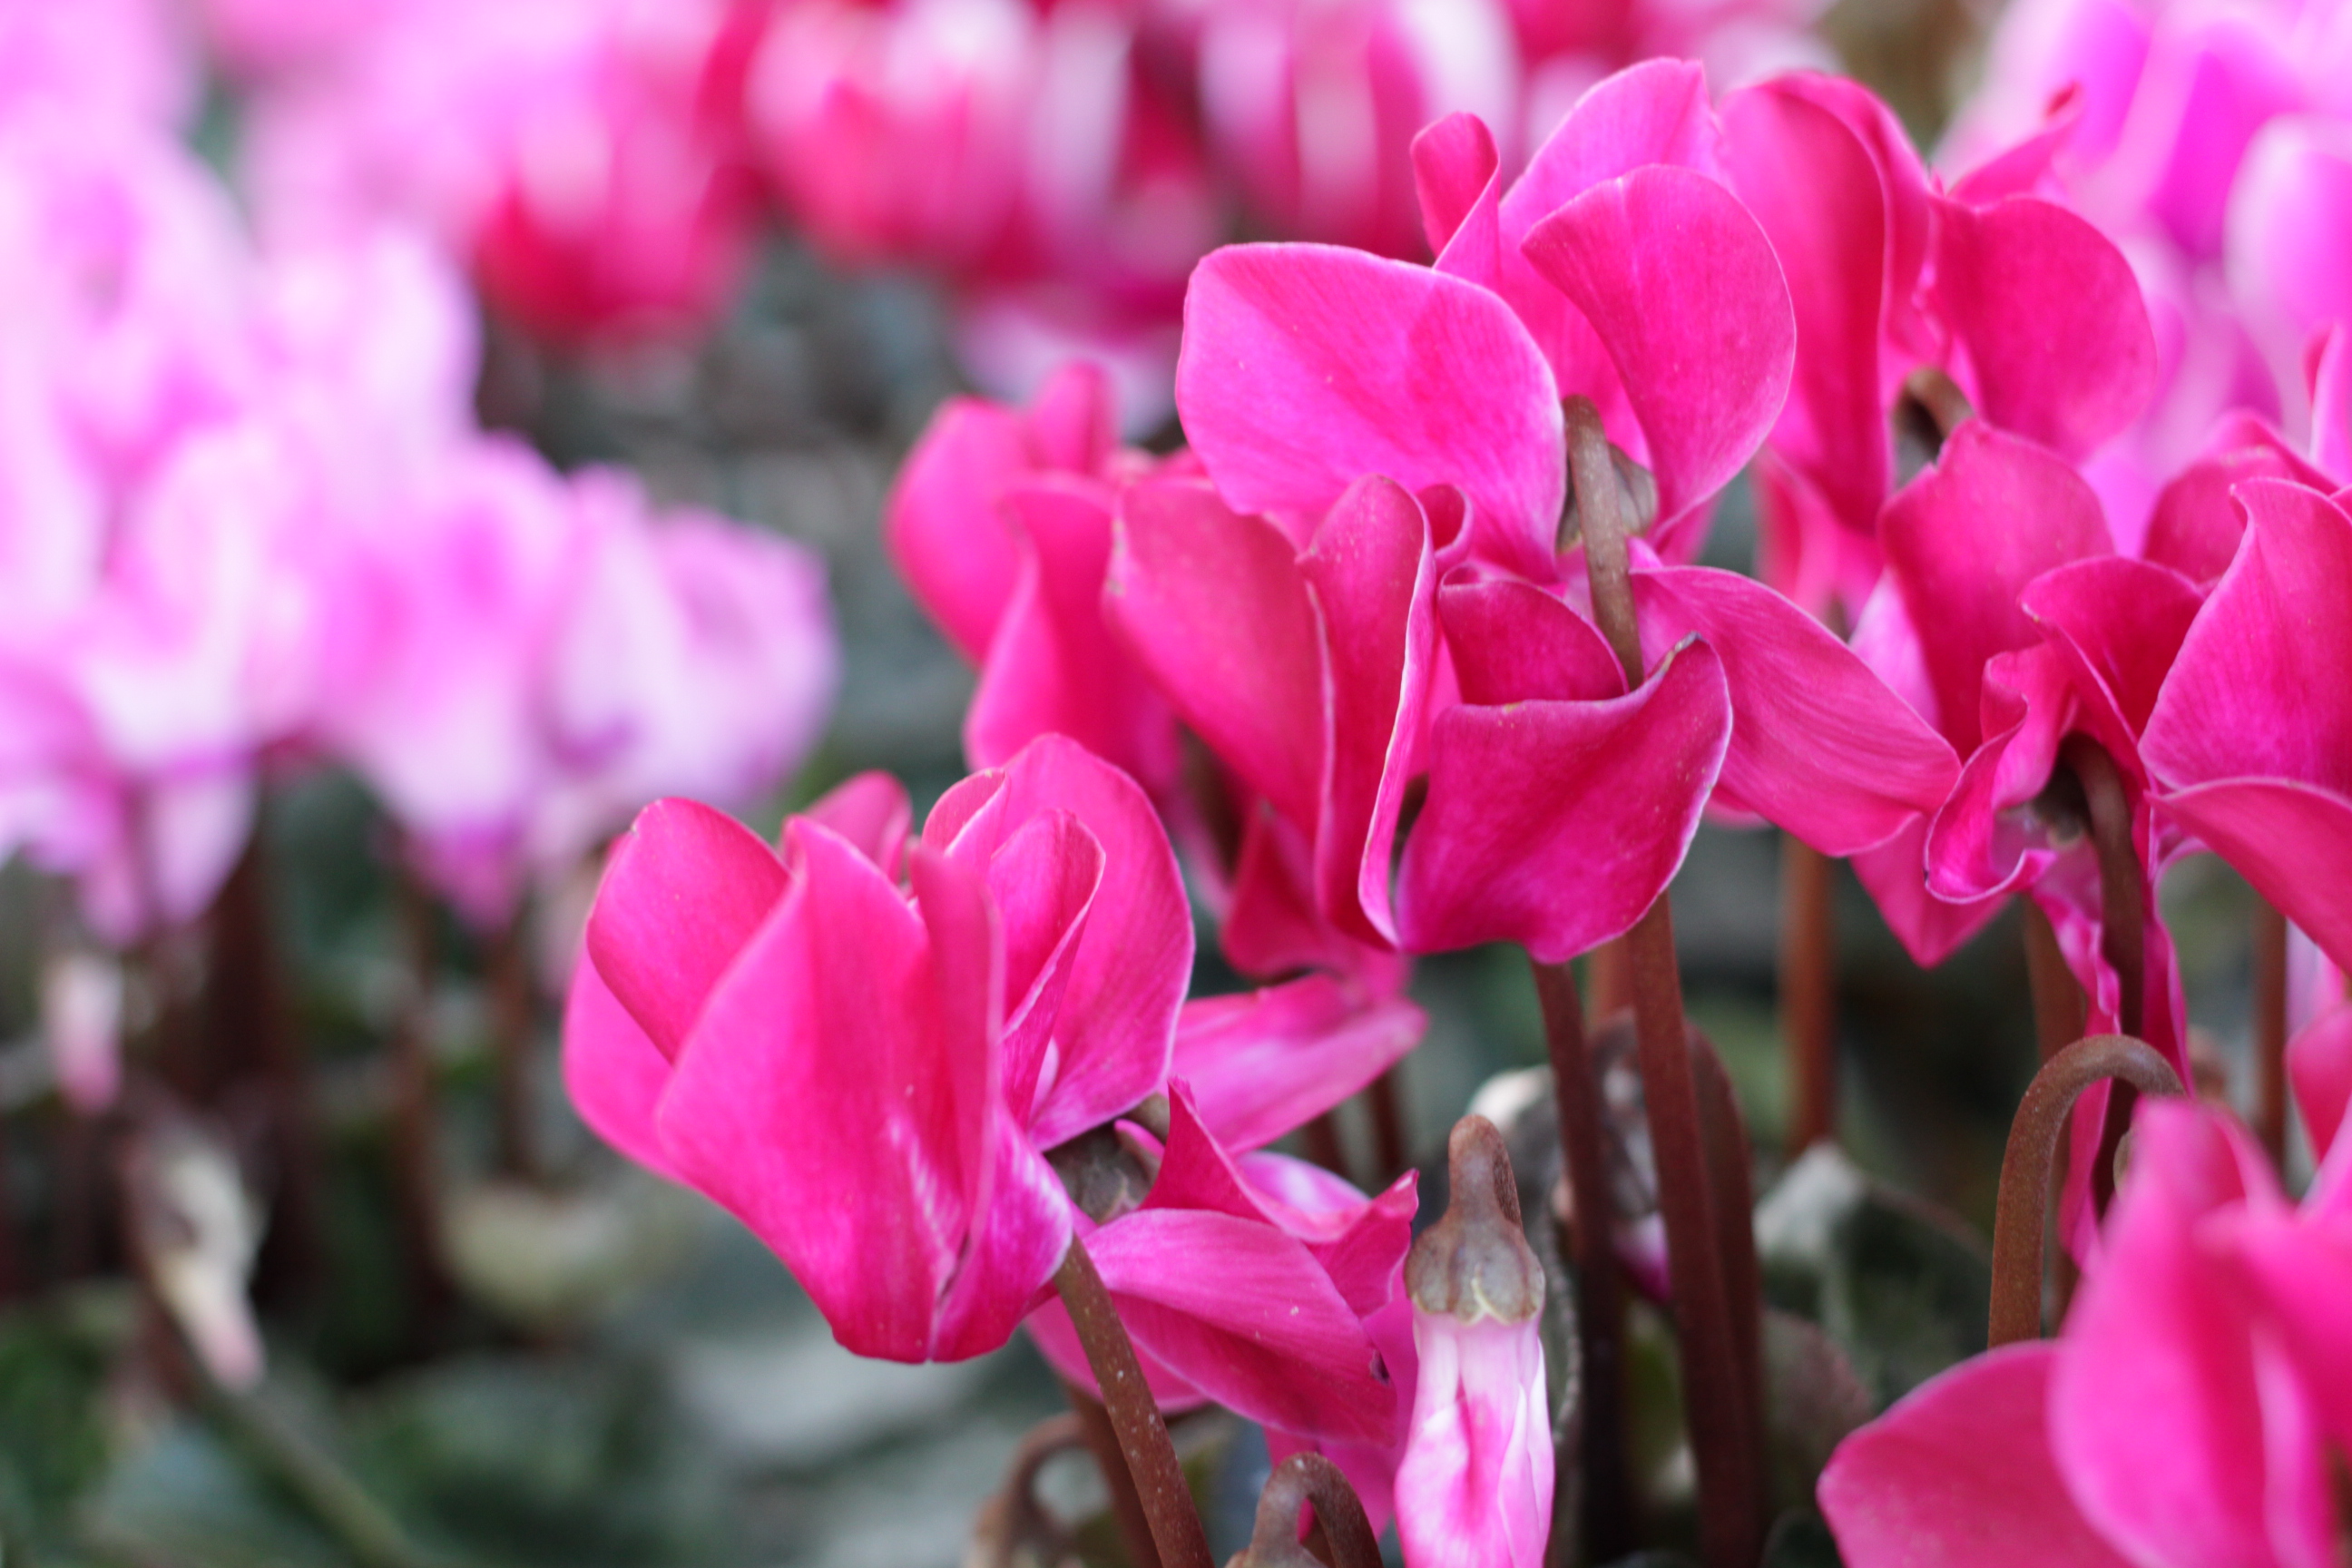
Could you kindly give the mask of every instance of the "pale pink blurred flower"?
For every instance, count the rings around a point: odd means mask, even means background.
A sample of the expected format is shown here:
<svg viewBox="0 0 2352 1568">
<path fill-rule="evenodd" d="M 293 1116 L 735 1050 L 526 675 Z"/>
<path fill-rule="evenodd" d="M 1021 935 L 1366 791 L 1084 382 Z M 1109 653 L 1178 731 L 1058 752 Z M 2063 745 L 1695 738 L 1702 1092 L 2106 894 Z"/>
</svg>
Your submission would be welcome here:
<svg viewBox="0 0 2352 1568">
<path fill-rule="evenodd" d="M 60 1093 L 73 1110 L 83 1116 L 94 1116 L 111 1107 L 121 1089 L 124 979 L 120 961 L 112 955 L 77 948 L 57 953 L 42 967 L 40 992 L 41 1034 Z"/>
<path fill-rule="evenodd" d="M 165 128 L 184 123 L 198 100 L 198 59 L 178 7 L 169 0 L 0 0 L 0 116 L 34 102 L 65 108 L 87 121 L 109 120 Z"/>
</svg>

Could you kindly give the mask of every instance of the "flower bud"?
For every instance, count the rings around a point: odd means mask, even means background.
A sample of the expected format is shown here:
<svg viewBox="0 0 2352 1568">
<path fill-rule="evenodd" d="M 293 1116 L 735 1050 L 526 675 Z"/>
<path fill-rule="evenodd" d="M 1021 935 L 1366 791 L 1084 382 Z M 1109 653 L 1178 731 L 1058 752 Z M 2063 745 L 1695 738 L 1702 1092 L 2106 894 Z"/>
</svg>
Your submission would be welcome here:
<svg viewBox="0 0 2352 1568">
<path fill-rule="evenodd" d="M 1485 1118 L 1470 1115 L 1457 1123 L 1449 1142 L 1451 1203 L 1446 1215 L 1416 1241 L 1405 1266 L 1421 1367 L 1409 1439 L 1396 1480 L 1398 1526 L 1408 1568 L 1537 1568 L 1544 1557 L 1554 1486 L 1554 1461 L 1540 1326 L 1545 1279 L 1525 1240 L 1512 1171 L 1500 1134 Z"/>
</svg>

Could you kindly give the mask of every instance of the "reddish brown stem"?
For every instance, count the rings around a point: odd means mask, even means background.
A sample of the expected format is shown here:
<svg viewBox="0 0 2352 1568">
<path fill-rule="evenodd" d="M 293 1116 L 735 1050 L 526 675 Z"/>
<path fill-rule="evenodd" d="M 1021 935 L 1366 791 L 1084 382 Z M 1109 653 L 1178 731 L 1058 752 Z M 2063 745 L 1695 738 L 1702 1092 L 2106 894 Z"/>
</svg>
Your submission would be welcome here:
<svg viewBox="0 0 2352 1568">
<path fill-rule="evenodd" d="M 1832 860 L 1792 836 L 1783 836 L 1781 847 L 1782 919 L 1779 953 L 1780 1008 L 1791 1100 L 1785 1150 L 1792 1159 L 1815 1142 L 1835 1137 L 1837 1113 Z"/>
<path fill-rule="evenodd" d="M 1045 1464 L 1059 1454 L 1088 1443 L 1087 1434 L 1081 1416 L 1074 1412 L 1046 1418 L 1032 1428 L 1020 1443 L 999 1492 L 985 1504 L 975 1520 L 966 1563 L 972 1568 L 1013 1568 L 1023 1562 L 1060 1563 L 1074 1554 L 1065 1529 L 1040 1506 L 1035 1494 L 1037 1479 Z M 1066 1384 L 1075 1399 L 1083 1399 L 1098 1413 L 1101 1406 Z"/>
<path fill-rule="evenodd" d="M 1079 1387 L 1065 1380 L 1063 1387 L 1070 1404 L 1078 1436 L 1092 1455 L 1109 1495 L 1112 1515 L 1131 1568 L 1160 1568 L 1160 1561 L 1152 1535 L 1150 1521 L 1129 1469 L 1117 1432 L 1103 1404 Z"/>
<path fill-rule="evenodd" d="M 2066 964 L 2053 925 L 2039 905 L 2029 900 L 2023 900 L 2023 932 L 2029 980 L 2035 1019 L 2040 1059 L 2046 1062 L 2083 1036 L 2086 1021 L 2086 1002 L 2083 990 Z"/>
<path fill-rule="evenodd" d="M 1391 1183 L 1409 1166 L 1409 1154 L 1402 1103 L 1402 1080 L 1404 1065 L 1400 1061 L 1383 1071 L 1367 1089 L 1366 1097 L 1373 1135 L 1377 1186 Z"/>
<path fill-rule="evenodd" d="M 1553 1069 L 1570 1213 L 1559 1228 L 1560 1247 L 1575 1266 L 1582 1405 L 1582 1442 L 1559 1447 L 1555 1458 L 1562 1472 L 1580 1465 L 1580 1480 L 1571 1494 L 1570 1475 L 1562 1474 L 1555 1490 L 1580 1498 L 1581 1533 L 1586 1553 L 1595 1561 L 1609 1561 L 1631 1552 L 1634 1544 L 1632 1474 L 1626 1449 L 1626 1377 L 1623 1289 L 1613 1246 L 1614 1215 L 1600 1087 L 1588 1047 L 1583 1012 L 1571 966 L 1531 962 Z"/>
<path fill-rule="evenodd" d="M 2182 1087 L 2172 1067 L 2146 1042 L 2119 1034 L 2087 1037 L 2062 1050 L 2040 1069 L 2027 1090 L 2011 1126 L 2002 1165 L 1996 1214 L 1989 1342 L 1995 1346 L 2037 1337 L 2042 1332 L 2042 1261 L 2049 1197 L 2055 1159 L 2068 1118 L 2080 1094 L 2104 1080 L 2114 1079 L 2148 1095 L 2179 1094 Z"/>
<path fill-rule="evenodd" d="M 397 1007 L 390 1044 L 392 1155 L 397 1219 L 411 1289 L 410 1307 L 418 1334 L 428 1340 L 436 1334 L 452 1293 L 443 1259 L 438 1168 L 439 1148 L 438 1110 L 430 1036 L 429 1008 L 437 951 L 432 901 L 414 877 L 403 871 L 394 897 L 409 969 L 407 992 Z"/>
<path fill-rule="evenodd" d="M 1711 1194 L 1723 1266 L 1738 1394 L 1743 1405 L 1742 1433 L 1749 1452 L 1760 1458 L 1768 1451 L 1761 1335 L 1762 1279 L 1754 1235 L 1751 1147 L 1731 1081 L 1712 1042 L 1694 1026 L 1689 1033 L 1706 1150 Z"/>
<path fill-rule="evenodd" d="M 501 1174 L 525 1182 L 535 1178 L 538 1168 L 532 1126 L 530 1087 L 530 1054 L 537 1004 L 536 986 L 530 967 L 525 915 L 520 912 L 491 944 L 488 955 L 493 1064 L 493 1106 L 498 1165 Z"/>
<path fill-rule="evenodd" d="M 2063 742 L 2059 757 L 2082 785 L 2101 884 L 2101 954 L 2118 979 L 2117 1021 L 2122 1034 L 2137 1038 L 2144 1034 L 2146 991 L 2147 874 L 2137 847 L 2130 802 L 2115 760 L 2096 741 L 2077 731 Z M 2092 1176 L 2092 1196 L 2101 1214 L 2112 1197 L 2114 1154 L 2129 1125 L 2135 1091 L 2126 1080 L 2109 1092 Z"/>
<path fill-rule="evenodd" d="M 1747 1424 L 1751 1401 L 1744 1395 L 1697 1089 L 1683 1008 L 1669 899 L 1663 894 L 1625 938 L 1642 1072 L 1651 1127 L 1684 1372 L 1685 1415 L 1699 1484 L 1702 1556 L 1710 1568 L 1752 1568 L 1760 1554 L 1766 1525 L 1762 1453 L 1750 1440 Z M 1644 676 L 1631 584 L 1627 524 L 1597 407 L 1580 394 L 1565 403 L 1569 453 L 1596 621 L 1633 686 Z"/>
<path fill-rule="evenodd" d="M 1632 1005 L 1630 973 L 1624 939 L 1621 937 L 1604 943 L 1591 952 L 1587 959 L 1587 975 L 1590 996 L 1589 1016 L 1599 1024 Z"/>
<path fill-rule="evenodd" d="M 1360 1499 L 1339 1468 L 1320 1454 L 1307 1452 L 1294 1455 L 1276 1467 L 1261 1494 L 1250 1545 L 1234 1560 L 1233 1568 L 1324 1568 L 1324 1562 L 1299 1544 L 1306 1510 L 1311 1506 L 1314 1528 L 1328 1549 L 1328 1568 L 1380 1568 L 1382 1557 Z"/>
<path fill-rule="evenodd" d="M 2283 1160 L 2285 1142 L 2287 1090 L 2285 1067 L 2287 1031 L 2287 921 L 2276 908 L 2258 895 L 2252 925 L 2253 971 L 2252 1040 L 2256 1062 L 2256 1102 L 2252 1127 L 2274 1164 Z"/>
<path fill-rule="evenodd" d="M 1336 1113 L 1327 1110 L 1307 1122 L 1301 1131 L 1307 1156 L 1311 1163 L 1343 1177 L 1349 1175 L 1345 1147 L 1341 1138 Z"/>
<path fill-rule="evenodd" d="M 1081 1240 L 1075 1234 L 1053 1279 L 1085 1352 L 1148 1528 L 1160 1568 L 1213 1568 L 1206 1537 L 1164 1422 L 1142 1374 L 1137 1356 L 1113 1303 Z M 1151 1568 L 1151 1563 L 1139 1558 L 1139 1568 Z M 1106 1458 L 1106 1474 L 1113 1468 Z"/>
</svg>

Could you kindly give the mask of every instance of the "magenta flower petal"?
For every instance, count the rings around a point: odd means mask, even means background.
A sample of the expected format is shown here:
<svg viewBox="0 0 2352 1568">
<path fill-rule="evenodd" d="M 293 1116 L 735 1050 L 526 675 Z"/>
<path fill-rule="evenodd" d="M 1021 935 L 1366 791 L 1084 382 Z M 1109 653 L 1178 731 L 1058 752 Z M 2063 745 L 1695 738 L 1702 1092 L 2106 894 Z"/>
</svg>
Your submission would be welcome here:
<svg viewBox="0 0 2352 1568">
<path fill-rule="evenodd" d="M 2129 769 L 2137 766 L 2137 742 L 2204 597 L 2188 579 L 2162 565 L 2119 556 L 2091 559 L 2053 570 L 2029 585 L 2020 598 L 2024 610 L 2042 627 L 2074 679 L 2093 733 Z"/>
<path fill-rule="evenodd" d="M 1055 1042 L 1073 971 L 1087 932 L 1087 917 L 1103 879 L 1105 858 L 1101 846 L 1073 813 L 1056 809 L 1032 818 L 1004 839 L 987 862 L 984 880 L 995 908 L 1003 956 L 1003 1095 L 1015 1124 L 1028 1125 L 1042 1090 L 1051 1090 L 1062 1064 Z"/>
<path fill-rule="evenodd" d="M 646 807 L 611 855 L 587 928 L 587 950 L 607 985 L 664 1056 L 675 1060 L 714 984 L 783 894 L 789 879 L 778 855 L 734 819 L 692 801 L 663 800 Z"/>
<path fill-rule="evenodd" d="M 2118 248 L 2084 218 L 2036 196 L 2011 196 L 1980 209 L 1950 201 L 1939 202 L 1935 289 L 1962 353 L 1979 410 L 1989 422 L 2075 459 L 2086 456 L 2137 418 L 2156 389 L 2157 347 L 2137 280 Z"/>
<path fill-rule="evenodd" d="M 1108 626 L 1102 612 L 1102 586 L 1112 543 L 1111 493 L 1096 482 L 1050 476 L 1010 485 L 999 503 L 1004 522 L 1017 538 L 1022 565 L 992 639 L 964 727 L 966 753 L 976 767 L 1001 766 L 1039 734 L 1064 733 L 1141 779 L 1159 780 L 1173 775 L 1177 743 L 1172 715 Z"/>
<path fill-rule="evenodd" d="M 1360 476 L 1379 473 L 1412 490 L 1450 482 L 1470 497 L 1475 526 L 1495 557 L 1535 575 L 1546 570 L 1565 488 L 1559 393 L 1541 354 L 1507 303 L 1486 289 L 1430 269 L 1347 250 L 1301 244 L 1226 247 L 1199 263 L 1189 289 L 1175 393 L 1187 436 L 1224 500 L 1243 510 L 1272 514 L 1298 540 Z"/>
<path fill-rule="evenodd" d="M 836 833 L 861 850 L 892 880 L 901 877 L 911 827 L 911 807 L 905 788 L 893 775 L 877 771 L 858 774 L 842 783 L 809 806 L 803 815 Z"/>
<path fill-rule="evenodd" d="M 1433 253 L 1443 253 L 1485 200 L 1493 196 L 1500 162 L 1492 131 L 1473 113 L 1455 112 L 1427 126 L 1414 138 L 1411 150 L 1416 191 L 1425 237 Z"/>
<path fill-rule="evenodd" d="M 1392 845 L 1405 784 L 1413 768 L 1423 700 L 1434 658 L 1433 567 L 1427 521 L 1415 498 L 1384 478 L 1370 477 L 1349 487 L 1321 523 L 1297 567 L 1312 595 L 1326 648 L 1331 744 L 1315 851 L 1318 905 L 1343 932 L 1369 942 L 1394 941 L 1389 885 Z"/>
<path fill-rule="evenodd" d="M 2347 1107 L 2352 1107 L 2352 1006 L 2338 1005 L 2305 1026 L 2289 1045 L 2286 1064 L 2297 1107 L 2315 1153 L 2324 1161 L 2342 1127 Z"/>
<path fill-rule="evenodd" d="M 1711 109 L 1705 70 L 1697 61 L 1663 58 L 1643 61 L 1603 79 L 1582 94 L 1565 119 L 1536 153 L 1505 201 L 1505 218 L 1510 233 L 1524 237 L 1546 216 L 1595 185 L 1652 164 L 1675 165 L 1714 174 L 1721 134 Z"/>
<path fill-rule="evenodd" d="M 1395 1492 L 1401 1542 L 1408 1568 L 1540 1568 L 1550 1529 L 1555 1460 L 1539 1321 L 1505 1321 L 1489 1317 L 1467 1324 L 1443 1312 L 1415 1311 L 1414 1335 L 1420 1365 L 1408 1447 L 1396 1473 Z"/>
<path fill-rule="evenodd" d="M 1923 967 L 1937 966 L 2000 913 L 2004 897 L 1997 894 L 1960 903 L 1937 897 L 1929 888 L 1925 866 L 1930 821 L 1924 817 L 1916 819 L 1887 842 L 1850 858 L 1854 872 L 1912 959 Z"/>
<path fill-rule="evenodd" d="M 2352 519 L 2326 497 L 2284 481 L 2258 479 L 2238 489 L 2251 521 L 2239 554 L 2189 630 L 2142 737 L 2141 750 L 2165 812 L 2220 853 L 2342 965 L 2352 960 L 2352 907 L 2338 893 L 2352 868 L 2352 705 L 2343 702 L 2341 673 L 2352 653 L 2352 611 L 2339 587 L 2352 577 Z"/>
<path fill-rule="evenodd" d="M 1034 742 L 1004 768 L 972 775 L 945 795 L 926 822 L 922 841 L 976 870 L 984 870 L 1015 835 L 1042 815 L 1071 813 L 1099 847 L 1102 870 L 1052 1026 L 1056 1071 L 1041 1085 L 1027 1131 L 1034 1144 L 1046 1149 L 1130 1109 L 1161 1084 L 1192 963 L 1193 933 L 1179 868 L 1150 802 L 1132 780 L 1067 739 L 1048 735 Z"/>
<path fill-rule="evenodd" d="M 1798 342 L 1789 400 L 1772 434 L 1773 450 L 1802 474 L 1844 528 L 1867 535 L 1889 487 L 1892 453 L 1880 394 L 1881 313 L 1888 244 L 1887 202 L 1869 153 L 1851 128 L 1785 81 L 1774 81 L 1731 94 L 1722 106 L 1724 154 L 1733 187 L 1768 236 L 1788 279 Z"/>
<path fill-rule="evenodd" d="M 658 1174 L 677 1179 L 661 1146 L 655 1123 L 656 1110 L 671 1074 L 671 1063 L 604 984 L 591 955 L 583 952 L 575 965 L 564 1009 L 562 1065 L 566 1088 L 573 1105 L 591 1130 L 628 1157 Z"/>
<path fill-rule="evenodd" d="M 2026 584 L 2047 570 L 2086 556 L 2112 553 L 2113 546 L 2097 498 L 2072 467 L 2042 447 L 1972 419 L 1955 431 L 1936 465 L 1887 502 L 1879 528 L 1890 577 L 1910 611 L 1939 730 L 1963 756 L 1973 752 L 1982 737 L 1979 710 L 1981 673 L 1992 656 L 2038 643 L 2039 634 L 2018 600 Z"/>
<path fill-rule="evenodd" d="M 1518 941 L 1541 962 L 1561 962 L 1629 929 L 1670 881 L 1694 833 L 1730 741 L 1731 710 L 1719 658 L 1695 640 L 1679 647 L 1633 693 L 1606 701 L 1524 701 L 1506 706 L 1455 706 L 1433 723 L 1429 799 L 1404 850 L 1398 900 L 1402 941 L 1412 952 L 1440 951 L 1502 940 Z"/>
<path fill-rule="evenodd" d="M 1020 564 L 1014 543 L 994 513 L 998 493 L 1033 468 L 1021 415 L 982 400 L 960 397 L 942 405 L 900 472 L 884 509 L 885 541 L 911 594 L 972 663 L 983 661 L 1002 612 L 1013 593 Z"/>
<path fill-rule="evenodd" d="M 935 1307 L 960 1266 L 964 1232 L 975 1221 L 973 1176 L 988 1167 L 995 1041 L 968 1033 L 994 1024 L 985 1005 L 943 1008 L 926 923 L 875 867 L 845 841 L 803 821 L 787 829 L 795 885 L 711 996 L 677 1065 L 656 1121 L 677 1172 L 730 1209 L 776 1251 L 809 1291 L 843 1344 L 857 1353 L 913 1362 L 930 1355 Z M 957 965 L 991 973 L 1002 961 L 985 949 Z M 966 910 L 983 898 L 975 875 L 963 874 Z M 939 858 L 919 855 L 918 876 Z M 987 941 L 984 904 L 976 938 Z M 961 938 L 974 940 L 968 916 Z"/>
<path fill-rule="evenodd" d="M 1187 1004 L 1180 1018 L 1171 1072 L 1190 1083 L 1204 1122 L 1220 1143 L 1246 1151 L 1271 1142 L 1362 1089 L 1419 1042 L 1427 1024 L 1420 1008 L 1400 997 L 1376 997 L 1328 975 L 1313 975 L 1246 994 L 1201 998 Z"/>
<path fill-rule="evenodd" d="M 1173 479 L 1139 481 L 1121 497 L 1118 541 L 1105 589 L 1105 611 L 1188 726 L 1286 818 L 1309 831 L 1319 816 L 1324 765 L 1324 679 L 1316 611 L 1297 570 L 1295 547 L 1265 518 L 1233 511 L 1206 484 Z"/>
<path fill-rule="evenodd" d="M 2100 1539 L 2071 1500 L 2045 1434 L 2045 1410 L 2057 1345 L 2036 1342 L 2000 1349 L 1953 1369 L 1925 1384 L 1839 1446 L 1820 1480 L 1817 1497 L 1847 1564 L 1866 1568 L 2124 1568 L 2127 1561 Z"/>
<path fill-rule="evenodd" d="M 1486 707 L 1531 700 L 1588 701 L 1625 695 L 1623 668 L 1596 627 L 1557 596 L 1517 578 L 1497 578 L 1486 581 L 1449 584 L 1440 590 L 1436 603 L 1463 701 Z"/>
<path fill-rule="evenodd" d="M 2272 1562 L 2264 1519 L 2264 1414 L 2242 1303 L 2200 1242 L 2198 1222 L 2207 1213 L 2249 1197 L 2249 1176 L 2267 1186 L 2271 1207 L 2284 1208 L 2256 1152 L 2238 1146 L 2221 1122 L 2188 1106 L 2148 1104 L 2134 1121 L 2133 1173 L 2106 1226 L 2105 1262 L 2084 1282 L 2066 1324 L 2065 1350 L 2049 1384 L 2050 1448 L 2079 1507 L 2107 1540 L 2137 1560 L 2161 1563 Z"/>
<path fill-rule="evenodd" d="M 1302 1243 L 1269 1224 L 1197 1210 L 1144 1209 L 1105 1226 L 1088 1239 L 1089 1250 L 1136 1342 L 1217 1402 L 1246 1416 L 1297 1433 L 1372 1442 L 1385 1441 L 1394 1430 L 1398 1403 L 1363 1326 Z"/>
<path fill-rule="evenodd" d="M 1786 283 L 1765 232 L 1728 190 L 1701 174 L 1664 165 L 1642 167 L 1582 193 L 1530 229 L 1521 247 L 1530 264 L 1575 304 L 1605 345 L 1643 431 L 1659 487 L 1661 520 L 1670 522 L 1711 496 L 1737 473 L 1770 431 L 1786 398 L 1796 350 L 1796 325 Z"/>
<path fill-rule="evenodd" d="M 1894 837 L 1914 816 L 1938 808 L 1958 777 L 1958 764 L 1951 747 L 1837 637 L 1785 597 L 1752 579 L 1709 568 L 1684 567 L 1637 573 L 1633 582 L 1646 657 L 1656 657 L 1686 636 L 1698 636 L 1719 656 L 1735 719 L 1716 795 L 1719 805 L 1763 816 L 1830 856 L 1848 856 Z"/>
</svg>

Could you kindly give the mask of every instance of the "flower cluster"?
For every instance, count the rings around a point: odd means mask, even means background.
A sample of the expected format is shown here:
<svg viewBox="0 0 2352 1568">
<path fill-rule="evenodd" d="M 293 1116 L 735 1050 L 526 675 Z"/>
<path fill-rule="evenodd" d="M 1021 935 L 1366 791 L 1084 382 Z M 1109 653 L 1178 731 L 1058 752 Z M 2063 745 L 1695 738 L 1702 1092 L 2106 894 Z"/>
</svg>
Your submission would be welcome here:
<svg viewBox="0 0 2352 1568">
<path fill-rule="evenodd" d="M 430 238 L 383 219 L 336 233 L 251 235 L 219 178 L 176 139 L 196 65 L 168 9 L 124 3 L 53 27 L 49 6 L 12 4 L 0 16 L 0 846 L 78 881 L 87 923 L 107 942 L 124 944 L 201 912 L 243 847 L 264 775 L 322 760 L 350 766 L 380 795 L 429 878 L 486 924 L 505 920 L 529 874 L 569 867 L 649 798 L 679 790 L 744 803 L 772 786 L 813 742 L 830 700 L 835 654 L 821 568 L 796 547 L 703 513 L 661 511 L 618 473 L 561 474 L 517 441 L 483 433 L 471 414 L 478 356 L 472 302 Z"/>
</svg>

